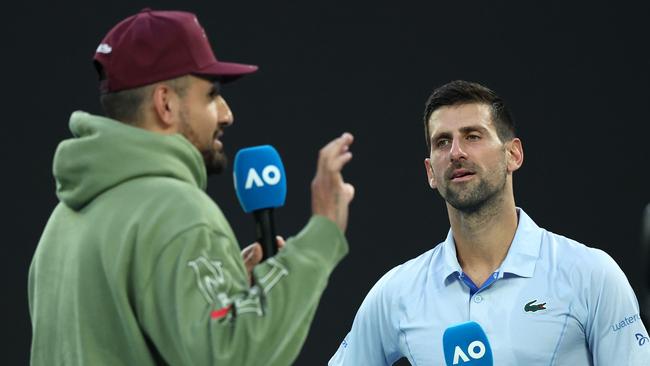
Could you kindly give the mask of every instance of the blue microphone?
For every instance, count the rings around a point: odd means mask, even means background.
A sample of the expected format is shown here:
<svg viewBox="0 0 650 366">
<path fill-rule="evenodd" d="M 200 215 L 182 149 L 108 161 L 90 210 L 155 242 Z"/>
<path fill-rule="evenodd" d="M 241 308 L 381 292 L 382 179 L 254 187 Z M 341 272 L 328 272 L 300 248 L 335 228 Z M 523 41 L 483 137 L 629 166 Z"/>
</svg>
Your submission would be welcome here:
<svg viewBox="0 0 650 366">
<path fill-rule="evenodd" d="M 446 329 L 443 335 L 443 347 L 445 358 L 446 366 L 493 366 L 493 360 L 492 351 L 486 335 L 480 325 L 476 322 L 470 321 L 453 326 Z"/>
<path fill-rule="evenodd" d="M 286 198 L 286 177 L 283 164 L 277 151 L 271 145 L 262 145 L 241 149 L 236 155 L 234 163 L 234 181 L 236 193 L 243 210 L 247 213 L 253 213 L 256 224 L 257 239 L 262 246 L 264 260 L 277 253 L 277 247 L 273 212 L 274 208 L 283 206 Z"/>
</svg>

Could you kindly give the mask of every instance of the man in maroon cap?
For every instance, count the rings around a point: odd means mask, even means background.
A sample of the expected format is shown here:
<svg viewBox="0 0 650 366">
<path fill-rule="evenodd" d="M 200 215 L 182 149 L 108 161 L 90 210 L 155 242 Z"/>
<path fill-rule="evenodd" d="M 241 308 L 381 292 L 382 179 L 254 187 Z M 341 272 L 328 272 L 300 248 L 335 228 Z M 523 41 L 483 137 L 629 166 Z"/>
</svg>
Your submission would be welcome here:
<svg viewBox="0 0 650 366">
<path fill-rule="evenodd" d="M 329 274 L 349 249 L 344 234 L 353 187 L 342 180 L 341 169 L 351 158 L 352 135 L 345 133 L 320 150 L 317 172 L 312 184 L 312 216 L 302 232 L 288 239 L 282 252 L 262 263 L 260 244 L 254 244 L 241 253 L 232 229 L 216 204 L 204 193 L 208 174 L 221 172 L 226 164 L 221 140 L 224 128 L 233 123 L 233 114 L 220 93 L 220 85 L 257 70 L 256 66 L 217 61 L 198 19 L 189 12 L 145 10 L 118 23 L 99 44 L 94 59 L 101 81 L 101 101 L 106 118 L 74 111 L 69 122 L 73 138 L 61 142 L 55 155 L 53 169 L 60 201 L 49 220 L 34 255 L 29 271 L 29 300 L 33 331 L 31 359 L 32 365 L 289 365 L 298 356 Z"/>
</svg>

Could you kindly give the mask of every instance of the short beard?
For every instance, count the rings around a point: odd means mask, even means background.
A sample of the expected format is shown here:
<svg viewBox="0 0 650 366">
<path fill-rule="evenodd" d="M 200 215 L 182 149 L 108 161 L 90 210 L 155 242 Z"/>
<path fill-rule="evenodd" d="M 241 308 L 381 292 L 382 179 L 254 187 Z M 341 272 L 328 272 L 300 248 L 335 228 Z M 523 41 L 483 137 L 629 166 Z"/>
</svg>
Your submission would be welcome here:
<svg viewBox="0 0 650 366">
<path fill-rule="evenodd" d="M 480 180 L 477 186 L 470 191 L 464 193 L 460 190 L 450 189 L 450 185 L 444 186 L 444 190 L 438 189 L 439 193 L 447 203 L 462 213 L 469 215 L 473 215 L 482 212 L 490 211 L 489 207 L 495 205 L 500 199 L 505 188 L 507 180 L 507 170 L 505 165 L 501 165 L 496 171 Z"/>
<path fill-rule="evenodd" d="M 204 162 L 208 176 L 213 175 L 221 174 L 228 165 L 228 159 L 224 152 L 218 151 L 212 148 L 208 149 L 200 150 L 203 157 Z"/>
<path fill-rule="evenodd" d="M 495 187 L 491 187 L 485 180 L 481 180 L 476 188 L 463 197 L 454 190 L 446 190 L 444 195 L 440 192 L 446 202 L 459 211 L 465 214 L 470 215 L 483 211 L 489 206 L 493 205 L 501 194 L 505 186 L 506 180 L 503 178 L 503 182 Z"/>
<path fill-rule="evenodd" d="M 228 159 L 224 152 L 216 150 L 213 144 L 209 144 L 206 146 L 201 146 L 199 137 L 195 130 L 191 126 L 188 122 L 189 119 L 185 110 L 183 108 L 180 112 L 180 133 L 191 143 L 197 148 L 202 156 L 206 170 L 208 176 L 219 174 L 228 166 Z M 214 139 L 216 136 L 211 137 Z M 215 136 L 217 132 L 215 131 Z"/>
</svg>

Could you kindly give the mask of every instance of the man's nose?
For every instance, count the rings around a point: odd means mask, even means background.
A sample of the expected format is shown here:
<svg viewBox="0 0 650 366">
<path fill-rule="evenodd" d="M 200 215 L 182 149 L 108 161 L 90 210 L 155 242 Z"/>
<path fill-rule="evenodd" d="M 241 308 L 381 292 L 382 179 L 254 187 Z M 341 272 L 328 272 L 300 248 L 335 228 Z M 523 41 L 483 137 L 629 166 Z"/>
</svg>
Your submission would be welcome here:
<svg viewBox="0 0 650 366">
<path fill-rule="evenodd" d="M 461 139 L 456 138 L 452 140 L 452 143 L 450 151 L 450 158 L 452 161 L 456 161 L 462 159 L 467 159 L 467 155 L 465 151 L 464 151 L 461 143 Z"/>
<path fill-rule="evenodd" d="M 234 121 L 234 117 L 232 112 L 224 98 L 222 96 L 218 96 L 217 102 L 218 114 L 218 124 L 223 125 L 230 126 Z"/>
</svg>

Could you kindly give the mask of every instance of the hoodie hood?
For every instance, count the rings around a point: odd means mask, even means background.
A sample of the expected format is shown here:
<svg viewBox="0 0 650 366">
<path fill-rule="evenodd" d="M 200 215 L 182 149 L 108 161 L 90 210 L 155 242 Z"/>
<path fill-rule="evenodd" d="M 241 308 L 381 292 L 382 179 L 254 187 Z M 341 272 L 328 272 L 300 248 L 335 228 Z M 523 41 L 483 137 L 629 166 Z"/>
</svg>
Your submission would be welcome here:
<svg viewBox="0 0 650 366">
<path fill-rule="evenodd" d="M 69 126 L 74 137 L 60 143 L 54 156 L 53 173 L 56 181 L 57 197 L 70 208 L 78 210 L 86 205 L 103 192 L 131 179 L 150 176 L 159 176 L 175 178 L 189 183 L 205 190 L 207 183 L 207 174 L 202 156 L 192 144 L 180 134 L 164 135 L 128 125 L 111 119 L 77 111 L 71 115 Z"/>
</svg>

